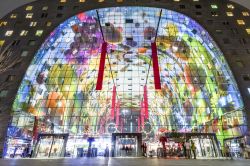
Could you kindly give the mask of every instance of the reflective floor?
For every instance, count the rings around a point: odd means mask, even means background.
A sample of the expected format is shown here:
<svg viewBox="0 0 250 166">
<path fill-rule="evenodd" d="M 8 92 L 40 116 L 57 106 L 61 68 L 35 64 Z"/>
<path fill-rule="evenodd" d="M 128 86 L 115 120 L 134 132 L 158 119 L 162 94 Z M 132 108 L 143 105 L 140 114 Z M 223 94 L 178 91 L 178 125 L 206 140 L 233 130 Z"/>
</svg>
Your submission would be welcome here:
<svg viewBox="0 0 250 166">
<path fill-rule="evenodd" d="M 91 166 L 139 166 L 137 165 L 144 166 L 155 166 L 153 165 L 160 166 L 217 166 L 250 166 L 250 161 L 248 160 L 193 160 L 175 160 L 151 158 L 146 158 L 148 159 L 142 158 L 94 158 L 96 159 L 91 158 L 87 159 L 86 158 L 83 158 L 79 159 L 49 159 L 51 160 L 45 159 L 23 159 L 17 160 L 19 159 L 11 160 L 0 160 L 0 166 L 82 166 L 86 165 Z"/>
</svg>

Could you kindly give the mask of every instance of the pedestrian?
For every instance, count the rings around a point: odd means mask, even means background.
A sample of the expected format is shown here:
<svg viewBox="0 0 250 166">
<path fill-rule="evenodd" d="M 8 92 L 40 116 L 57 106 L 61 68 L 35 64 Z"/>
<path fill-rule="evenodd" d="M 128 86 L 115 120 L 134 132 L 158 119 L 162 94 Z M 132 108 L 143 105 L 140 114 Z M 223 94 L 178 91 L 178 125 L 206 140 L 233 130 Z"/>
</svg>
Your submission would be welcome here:
<svg viewBox="0 0 250 166">
<path fill-rule="evenodd" d="M 193 141 L 191 139 L 191 149 L 193 153 L 194 157 L 195 160 L 196 158 L 196 147 Z"/>
<path fill-rule="evenodd" d="M 182 142 L 183 154 L 184 157 L 187 158 L 186 149 L 185 142 Z"/>
<path fill-rule="evenodd" d="M 190 159 L 191 153 L 190 145 L 189 141 L 187 141 L 185 142 L 186 150 L 186 155 L 188 159 Z"/>
</svg>

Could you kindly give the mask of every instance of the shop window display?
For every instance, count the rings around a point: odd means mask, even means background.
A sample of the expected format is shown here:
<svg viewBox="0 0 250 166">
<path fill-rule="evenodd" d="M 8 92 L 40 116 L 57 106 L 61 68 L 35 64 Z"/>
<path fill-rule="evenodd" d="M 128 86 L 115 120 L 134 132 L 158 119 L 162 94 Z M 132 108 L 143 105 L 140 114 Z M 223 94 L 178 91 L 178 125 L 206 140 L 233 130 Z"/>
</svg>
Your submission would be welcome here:
<svg viewBox="0 0 250 166">
<path fill-rule="evenodd" d="M 99 9 L 99 15 L 105 41 L 109 44 L 104 74 L 103 87 L 101 91 L 95 90 L 99 66 L 101 47 L 103 41 L 96 10 L 81 13 L 68 19 L 57 27 L 50 35 L 38 51 L 29 67 L 20 87 L 13 105 L 13 119 L 8 131 L 8 149 L 15 138 L 30 140 L 31 145 L 35 140 L 37 133 L 69 133 L 70 137 L 69 141 L 71 145 L 78 141 L 80 135 L 83 140 L 91 135 L 98 138 L 107 137 L 116 132 L 132 133 L 141 132 L 143 136 L 143 140 L 151 142 L 159 139 L 159 133 L 171 131 L 188 132 L 215 133 L 222 145 L 224 139 L 243 136 L 246 131 L 245 120 L 243 109 L 243 103 L 235 81 L 222 53 L 206 31 L 197 23 L 189 17 L 170 10 L 162 10 L 158 33 L 157 25 L 160 15 L 160 9 L 143 7 L 121 7 Z M 155 90 L 153 72 L 151 67 L 151 43 L 154 39 L 156 32 L 158 37 L 156 38 L 161 81 L 161 90 Z M 147 86 L 148 108 L 148 118 L 143 113 L 144 86 Z M 114 85 L 116 89 L 115 115 L 112 119 L 111 112 L 112 95 Z M 76 154 L 76 150 L 70 148 L 72 152 Z M 76 148 L 81 148 L 77 143 Z"/>
</svg>

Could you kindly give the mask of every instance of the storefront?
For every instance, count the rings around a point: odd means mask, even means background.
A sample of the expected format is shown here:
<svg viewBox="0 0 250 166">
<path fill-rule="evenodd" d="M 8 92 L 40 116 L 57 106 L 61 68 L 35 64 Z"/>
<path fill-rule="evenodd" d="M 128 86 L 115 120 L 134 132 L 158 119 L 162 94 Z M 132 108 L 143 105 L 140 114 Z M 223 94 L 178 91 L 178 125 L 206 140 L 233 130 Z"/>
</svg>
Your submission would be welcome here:
<svg viewBox="0 0 250 166">
<path fill-rule="evenodd" d="M 29 155 L 24 153 L 29 153 L 27 149 L 28 147 L 31 148 L 30 146 L 31 142 L 31 140 L 25 139 L 18 138 L 14 139 L 8 139 L 7 143 L 8 145 L 8 147 L 6 153 L 6 158 L 18 158 L 29 157 L 27 156 Z"/>
</svg>

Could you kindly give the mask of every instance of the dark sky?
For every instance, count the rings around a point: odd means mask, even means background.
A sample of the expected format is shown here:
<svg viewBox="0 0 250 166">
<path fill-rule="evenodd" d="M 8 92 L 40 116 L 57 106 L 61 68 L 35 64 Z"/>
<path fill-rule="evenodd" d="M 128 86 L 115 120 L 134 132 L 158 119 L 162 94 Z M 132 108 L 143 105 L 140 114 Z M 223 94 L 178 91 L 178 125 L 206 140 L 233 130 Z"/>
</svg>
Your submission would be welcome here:
<svg viewBox="0 0 250 166">
<path fill-rule="evenodd" d="M 36 0 L 0 0 L 0 18 L 1 18 L 12 10 L 26 3 L 28 3 Z M 241 4 L 249 8 L 250 10 L 250 0 L 231 0 L 233 1 Z"/>
</svg>

